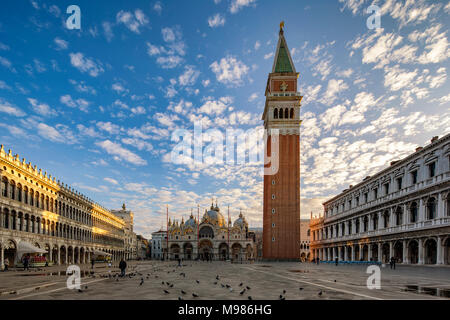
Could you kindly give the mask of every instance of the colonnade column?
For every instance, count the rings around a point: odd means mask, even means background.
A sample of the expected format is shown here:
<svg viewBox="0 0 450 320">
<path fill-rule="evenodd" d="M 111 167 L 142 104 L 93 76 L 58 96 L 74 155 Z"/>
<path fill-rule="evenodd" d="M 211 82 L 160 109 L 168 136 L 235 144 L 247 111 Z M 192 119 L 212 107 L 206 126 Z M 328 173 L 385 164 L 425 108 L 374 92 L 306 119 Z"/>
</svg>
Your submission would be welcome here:
<svg viewBox="0 0 450 320">
<path fill-rule="evenodd" d="M 342 247 L 340 245 L 338 248 L 338 260 L 342 261 L 341 254 Z"/>
<path fill-rule="evenodd" d="M 403 264 L 405 264 L 410 263 L 406 260 L 408 260 L 407 249 L 407 242 L 405 239 L 403 242 L 402 259 Z"/>
<path fill-rule="evenodd" d="M 347 261 L 348 261 L 348 247 L 346 246 L 343 247 L 344 251 L 344 260 Z"/>
<path fill-rule="evenodd" d="M 383 262 L 382 255 L 382 244 L 380 241 L 378 244 L 378 260 L 379 262 Z"/>
<path fill-rule="evenodd" d="M 437 255 L 436 264 L 443 264 L 442 257 L 443 257 L 442 252 L 442 241 L 441 237 L 438 236 L 437 245 Z M 440 197 L 440 194 L 439 195 Z"/>
<path fill-rule="evenodd" d="M 4 245 L 1 245 L 0 254 L 0 270 L 4 270 Z"/>
<path fill-rule="evenodd" d="M 351 261 L 355 261 L 355 251 L 353 243 L 351 246 Z"/>
<path fill-rule="evenodd" d="M 389 255 L 388 259 L 390 260 L 390 258 L 394 256 L 393 251 L 393 241 L 390 241 L 389 244 Z"/>
<path fill-rule="evenodd" d="M 61 265 L 60 254 L 60 247 L 58 247 L 57 254 L 57 264 L 58 266 Z"/>
<path fill-rule="evenodd" d="M 419 240 L 419 245 L 418 256 L 419 254 L 418 260 L 418 264 L 424 264 L 424 259 L 423 254 L 424 256 L 423 244 L 423 240 L 421 237 Z"/>
<path fill-rule="evenodd" d="M 372 257 L 372 244 L 368 244 L 368 261 L 371 261 Z"/>
</svg>

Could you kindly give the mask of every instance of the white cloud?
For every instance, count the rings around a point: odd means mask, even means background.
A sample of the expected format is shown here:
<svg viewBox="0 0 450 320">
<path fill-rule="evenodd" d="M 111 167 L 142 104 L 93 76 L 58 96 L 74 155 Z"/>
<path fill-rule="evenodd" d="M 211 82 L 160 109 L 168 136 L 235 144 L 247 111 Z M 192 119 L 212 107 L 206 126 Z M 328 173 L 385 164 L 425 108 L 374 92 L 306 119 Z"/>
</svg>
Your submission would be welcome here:
<svg viewBox="0 0 450 320">
<path fill-rule="evenodd" d="M 258 98 L 258 94 L 257 93 L 253 93 L 253 95 L 252 93 L 248 99 L 249 102 L 251 102 L 257 99 Z"/>
<path fill-rule="evenodd" d="M 337 98 L 339 94 L 340 93 L 345 90 L 348 89 L 348 85 L 341 79 L 332 79 L 328 81 L 328 83 L 327 88 L 323 96 L 319 101 L 320 102 L 326 105 L 329 105 L 333 103 Z"/>
<path fill-rule="evenodd" d="M 108 42 L 110 42 L 114 36 L 112 29 L 112 27 L 111 23 L 105 21 L 105 22 L 102 23 L 102 27 L 104 32 L 104 34 Z"/>
<path fill-rule="evenodd" d="M 5 100 L 1 98 L 0 99 L 0 112 L 6 113 L 10 115 L 15 115 L 13 116 L 21 117 L 25 115 L 25 114 L 22 110 L 11 104 Z"/>
<path fill-rule="evenodd" d="M 82 111 L 87 112 L 87 109 L 90 103 L 84 99 L 81 98 L 77 99 L 72 99 L 71 95 L 67 94 L 60 97 L 60 102 L 69 107 L 74 108 L 78 108 Z"/>
<path fill-rule="evenodd" d="M 119 94 L 126 93 L 130 92 L 129 91 L 129 90 L 125 88 L 122 84 L 118 83 L 113 83 L 111 87 L 111 88 Z"/>
<path fill-rule="evenodd" d="M 68 48 L 68 42 L 64 40 L 59 38 L 55 38 L 54 41 L 57 46 L 57 50 L 64 50 Z"/>
<path fill-rule="evenodd" d="M 259 41 L 256 41 L 254 47 L 255 50 L 258 50 L 260 48 L 261 44 Z"/>
<path fill-rule="evenodd" d="M 169 69 L 174 68 L 182 63 L 183 59 L 179 56 L 171 55 L 167 56 L 161 56 L 157 58 L 157 62 L 161 67 L 165 69 Z"/>
<path fill-rule="evenodd" d="M 138 34 L 140 33 L 140 32 L 139 28 L 147 24 L 148 20 L 142 10 L 138 9 L 136 9 L 133 17 L 133 13 L 126 11 L 121 10 L 121 11 L 117 13 L 116 18 L 117 23 L 122 23 L 130 30 Z"/>
<path fill-rule="evenodd" d="M 218 13 L 208 18 L 208 23 L 209 27 L 213 28 L 221 26 L 224 26 L 225 22 L 226 21 L 224 17 Z"/>
<path fill-rule="evenodd" d="M 237 13 L 239 11 L 244 7 L 246 7 L 256 3 L 256 0 L 232 0 L 230 6 L 229 11 L 233 14 Z"/>
<path fill-rule="evenodd" d="M 69 79 L 69 81 L 75 88 L 78 92 L 89 93 L 95 95 L 96 95 L 96 91 L 93 87 L 86 85 L 84 81 L 78 81 L 71 79 Z"/>
<path fill-rule="evenodd" d="M 157 1 L 153 6 L 153 10 L 154 10 L 160 15 L 162 11 L 162 5 L 160 1 Z"/>
<path fill-rule="evenodd" d="M 78 52 L 79 53 L 70 53 L 70 60 L 72 65 L 78 69 L 81 73 L 87 72 L 90 76 L 95 77 L 104 72 L 104 70 L 101 63 L 99 62 L 95 63 L 93 59 L 85 57 L 82 53 Z"/>
<path fill-rule="evenodd" d="M 138 155 L 121 146 L 119 143 L 116 143 L 109 140 L 103 140 L 105 141 L 96 142 L 95 144 L 106 151 L 109 154 L 114 156 L 114 160 L 118 161 L 123 160 L 136 165 L 146 165 L 147 161 L 143 159 Z"/>
<path fill-rule="evenodd" d="M 244 76 L 248 73 L 249 69 L 242 61 L 238 60 L 232 56 L 228 56 L 221 59 L 220 62 L 214 61 L 210 66 L 211 70 L 215 73 L 217 81 L 229 85 L 237 86 L 242 85 Z"/>
<path fill-rule="evenodd" d="M 418 74 L 418 70 L 417 69 L 413 71 L 409 71 L 402 69 L 397 65 L 391 68 L 386 67 L 385 70 L 384 86 L 389 88 L 390 90 L 395 91 L 399 90 L 403 88 L 411 85 L 413 80 Z"/>
<path fill-rule="evenodd" d="M 105 177 L 104 180 L 112 184 L 117 185 L 119 184 L 117 180 L 113 179 L 114 178 Z"/>
<path fill-rule="evenodd" d="M 210 115 L 214 114 L 218 115 L 222 113 L 229 107 L 232 102 L 232 98 L 227 96 L 226 97 L 222 97 L 217 100 L 209 99 L 198 109 L 199 114 L 200 113 L 204 113 Z"/>
<path fill-rule="evenodd" d="M 110 122 L 97 122 L 96 124 L 98 128 L 111 134 L 118 134 L 120 131 L 120 127 Z"/>
<path fill-rule="evenodd" d="M 200 73 L 198 70 L 196 70 L 194 66 L 188 65 L 189 66 L 185 66 L 185 70 L 183 74 L 180 75 L 178 79 L 178 83 L 182 86 L 190 86 L 194 85 Z"/>
<path fill-rule="evenodd" d="M 269 59 L 274 56 L 274 53 L 272 52 L 269 53 L 264 55 L 264 58 L 265 60 Z"/>
<path fill-rule="evenodd" d="M 28 102 L 32 105 L 34 111 L 39 114 L 45 116 L 53 116 L 57 114 L 53 109 L 51 109 L 49 105 L 44 103 L 40 103 L 35 99 L 31 98 L 27 98 Z"/>
</svg>

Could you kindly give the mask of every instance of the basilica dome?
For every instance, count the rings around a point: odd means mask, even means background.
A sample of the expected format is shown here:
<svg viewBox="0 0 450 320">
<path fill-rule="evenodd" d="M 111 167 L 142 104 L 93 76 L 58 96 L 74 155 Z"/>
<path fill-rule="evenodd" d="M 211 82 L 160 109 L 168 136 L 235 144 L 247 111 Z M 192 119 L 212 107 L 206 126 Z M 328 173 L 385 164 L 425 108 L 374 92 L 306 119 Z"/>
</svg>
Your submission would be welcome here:
<svg viewBox="0 0 450 320">
<path fill-rule="evenodd" d="M 191 214 L 190 218 L 185 222 L 185 227 L 191 226 L 189 227 L 196 228 L 197 226 L 197 224 L 192 214 Z"/>
<path fill-rule="evenodd" d="M 232 225 L 235 227 L 239 227 L 241 228 L 248 227 L 248 224 L 246 220 L 245 221 L 245 217 L 243 217 L 242 213 L 240 213 L 239 218 L 235 220 L 234 224 Z"/>
<path fill-rule="evenodd" d="M 216 225 L 220 227 L 225 227 L 226 223 L 224 218 L 216 204 L 216 208 L 212 205 L 210 210 L 205 212 L 205 213 L 203 217 L 202 222 L 209 223 L 213 225 Z"/>
</svg>

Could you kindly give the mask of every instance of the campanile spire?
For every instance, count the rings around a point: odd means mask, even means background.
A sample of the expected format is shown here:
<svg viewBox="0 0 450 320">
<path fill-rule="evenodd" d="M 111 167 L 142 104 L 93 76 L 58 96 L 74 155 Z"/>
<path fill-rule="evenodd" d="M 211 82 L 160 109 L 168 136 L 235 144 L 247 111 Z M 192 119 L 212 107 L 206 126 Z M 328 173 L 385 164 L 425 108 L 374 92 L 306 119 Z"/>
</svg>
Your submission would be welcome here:
<svg viewBox="0 0 450 320">
<path fill-rule="evenodd" d="M 264 259 L 281 260 L 298 260 L 300 256 L 300 115 L 300 104 L 302 97 L 297 90 L 297 85 L 299 73 L 297 73 L 290 54 L 284 34 L 284 21 L 280 25 L 279 37 L 272 70 L 269 74 L 265 93 L 266 99 L 265 107 L 262 118 L 269 137 L 265 151 L 268 157 L 278 156 L 278 168 L 273 174 L 264 176 L 263 222 L 263 255 Z M 271 145 L 271 137 L 275 131 L 279 132 L 278 145 Z"/>
</svg>

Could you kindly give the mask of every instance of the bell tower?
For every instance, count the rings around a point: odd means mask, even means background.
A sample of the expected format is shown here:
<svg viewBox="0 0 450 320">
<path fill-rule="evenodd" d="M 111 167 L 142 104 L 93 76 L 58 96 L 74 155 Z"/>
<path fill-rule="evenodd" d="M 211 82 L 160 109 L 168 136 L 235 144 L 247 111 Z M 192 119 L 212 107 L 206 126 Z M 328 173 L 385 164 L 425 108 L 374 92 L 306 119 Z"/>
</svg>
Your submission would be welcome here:
<svg viewBox="0 0 450 320">
<path fill-rule="evenodd" d="M 272 71 L 268 77 L 265 94 L 266 98 L 265 107 L 262 117 L 268 137 L 265 151 L 268 157 L 278 156 L 278 168 L 273 174 L 264 176 L 263 216 L 263 258 L 273 260 L 298 260 L 300 256 L 300 122 L 300 104 L 302 97 L 297 90 L 297 85 L 299 73 L 296 72 L 284 35 L 284 22 L 280 26 L 279 36 Z M 271 137 L 274 133 L 274 129 L 278 129 L 278 145 L 271 145 L 272 141 Z"/>
</svg>

